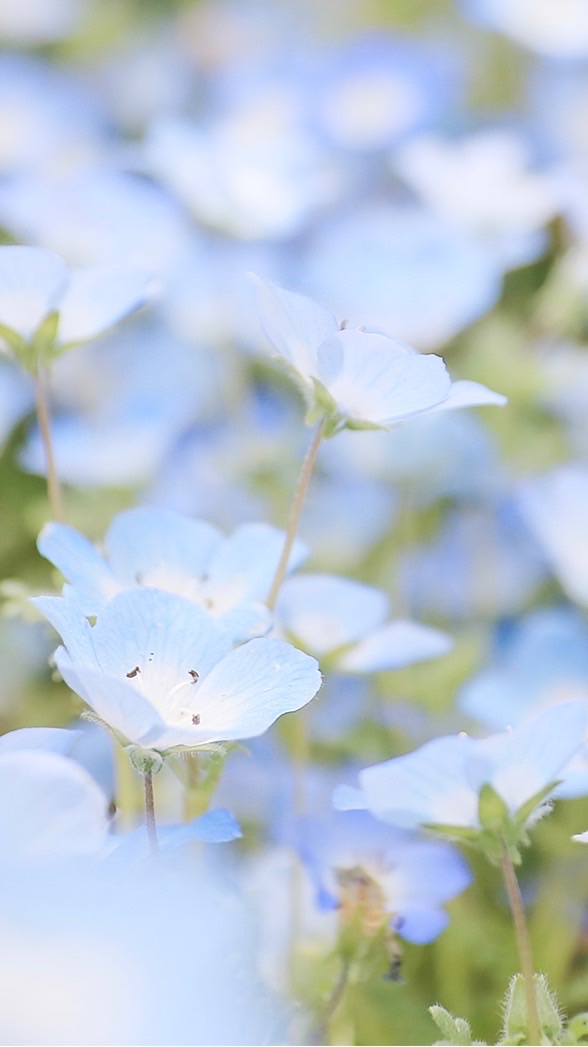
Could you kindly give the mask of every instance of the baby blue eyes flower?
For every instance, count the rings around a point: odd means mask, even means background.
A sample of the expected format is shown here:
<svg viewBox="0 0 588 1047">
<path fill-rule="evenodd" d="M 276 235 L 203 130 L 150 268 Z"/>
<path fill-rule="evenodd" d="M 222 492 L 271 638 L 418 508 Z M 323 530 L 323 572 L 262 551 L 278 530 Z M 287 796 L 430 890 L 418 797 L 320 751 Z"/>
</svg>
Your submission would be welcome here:
<svg viewBox="0 0 588 1047">
<path fill-rule="evenodd" d="M 266 524 L 245 524 L 225 538 L 212 524 L 167 510 L 138 507 L 119 514 L 113 520 L 104 540 L 106 555 L 102 555 L 85 537 L 71 527 L 56 523 L 48 523 L 41 532 L 38 543 L 39 551 L 60 570 L 67 580 L 65 592 L 87 616 L 96 616 L 108 600 L 118 592 L 139 587 L 158 588 L 184 596 L 215 618 L 234 641 L 241 641 L 268 631 L 272 618 L 264 604 L 284 542 L 284 533 Z M 290 567 L 297 566 L 306 554 L 302 543 L 296 542 L 290 558 Z"/>
<path fill-rule="evenodd" d="M 149 280 L 145 273 L 128 267 L 115 266 L 95 267 L 70 271 L 61 257 L 45 248 L 20 246 L 0 246 L 0 344 L 14 353 L 24 366 L 35 367 L 40 355 L 50 359 L 56 344 L 61 348 L 93 338 L 146 301 Z"/>
<path fill-rule="evenodd" d="M 209 746 L 218 742 L 249 738 L 264 733 L 281 714 L 299 709 L 314 697 L 322 680 L 315 660 L 282 641 L 257 638 L 233 650 L 231 638 L 207 613 L 183 597 L 153 589 L 139 589 L 117 594 L 102 610 L 93 627 L 70 599 L 59 597 L 37 597 L 33 602 L 61 634 L 64 644 L 55 654 L 55 662 L 66 683 L 127 743 L 161 753 Z"/>
<path fill-rule="evenodd" d="M 396 669 L 447 653 L 452 647 L 452 638 L 439 630 L 408 620 L 387 621 L 389 599 L 383 591 L 347 578 L 324 574 L 302 574 L 287 580 L 282 588 L 276 608 L 276 623 L 307 650 L 320 658 L 330 657 L 335 670 L 346 672 L 366 672 Z"/>
<path fill-rule="evenodd" d="M 371 892 L 375 900 L 379 897 L 383 920 L 404 939 L 421 944 L 432 941 L 447 926 L 448 918 L 442 907 L 448 901 L 467 887 L 471 881 L 471 875 L 465 861 L 457 851 L 445 844 L 420 838 L 414 834 L 392 829 L 379 823 L 364 811 L 349 811 L 344 813 L 333 813 L 327 821 L 306 819 L 300 827 L 300 848 L 302 857 L 312 876 L 321 908 L 338 908 L 346 901 L 351 904 L 353 894 Z"/>
<path fill-rule="evenodd" d="M 436 410 L 484 404 L 505 404 L 506 398 L 475 382 L 463 381 L 453 383 L 441 358 L 434 355 L 422 355 L 409 346 L 377 333 L 369 333 L 362 329 L 345 329 L 328 310 L 302 295 L 283 290 L 278 285 L 251 274 L 256 290 L 261 323 L 266 335 L 303 391 L 311 418 L 326 415 L 329 420 L 326 432 L 330 435 L 343 428 L 388 428 L 413 415 Z"/>
<path fill-rule="evenodd" d="M 455 837 L 475 841 L 487 832 L 510 838 L 513 848 L 525 840 L 524 829 L 543 813 L 546 799 L 553 791 L 558 781 L 565 778 L 566 765 L 585 743 L 588 714 L 584 701 L 572 701 L 549 709 L 535 719 L 513 730 L 479 740 L 464 735 L 441 737 L 430 742 L 413 752 L 363 770 L 359 775 L 360 788 L 339 787 L 334 796 L 335 807 L 342 809 L 366 808 L 377 817 L 403 829 L 433 828 Z"/>
</svg>

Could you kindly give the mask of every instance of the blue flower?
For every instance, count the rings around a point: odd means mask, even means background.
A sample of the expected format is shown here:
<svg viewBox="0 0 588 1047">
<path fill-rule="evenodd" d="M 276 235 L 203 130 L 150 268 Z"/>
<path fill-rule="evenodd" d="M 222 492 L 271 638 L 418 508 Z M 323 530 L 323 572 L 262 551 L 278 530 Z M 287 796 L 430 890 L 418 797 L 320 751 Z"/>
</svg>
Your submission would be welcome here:
<svg viewBox="0 0 588 1047">
<path fill-rule="evenodd" d="M 59 597 L 36 597 L 33 602 L 59 631 L 65 644 L 55 654 L 56 665 L 68 685 L 127 743 L 160 753 L 205 747 L 217 742 L 253 737 L 264 732 L 281 714 L 298 709 L 314 698 L 322 682 L 316 661 L 283 641 L 259 638 L 233 649 L 231 638 L 204 610 L 182 597 L 147 587 L 120 593 L 104 606 L 93 627 L 70 599 Z"/>
<path fill-rule="evenodd" d="M 276 608 L 277 623 L 306 650 L 319 657 L 332 656 L 333 667 L 342 672 L 359 672 L 380 671 L 399 668 L 447 653 L 451 649 L 452 641 L 448 635 L 436 629 L 407 620 L 386 621 L 389 603 L 387 595 L 382 591 L 347 578 L 323 574 L 301 574 L 286 581 L 281 591 Z"/>
<path fill-rule="evenodd" d="M 226 539 L 212 524 L 163 509 L 138 507 L 118 514 L 110 524 L 104 543 L 108 555 L 104 556 L 84 536 L 69 526 L 51 522 L 43 528 L 38 541 L 39 552 L 57 566 L 68 582 L 64 593 L 88 616 L 96 616 L 111 597 L 122 591 L 139 587 L 160 588 L 186 597 L 216 619 L 234 641 L 243 640 L 268 631 L 272 619 L 264 604 L 284 542 L 284 533 L 266 524 L 244 524 Z M 305 554 L 302 543 L 295 543 L 289 566 L 296 566 Z"/>
<path fill-rule="evenodd" d="M 465 735 L 448 736 L 435 739 L 413 752 L 365 769 L 359 775 L 360 789 L 340 787 L 334 797 L 335 806 L 341 809 L 366 808 L 377 817 L 401 828 L 435 827 L 458 836 L 466 829 L 473 838 L 485 828 L 481 815 L 480 796 L 484 786 L 489 786 L 498 798 L 506 816 L 518 822 L 522 829 L 543 813 L 546 798 L 560 779 L 565 779 L 566 767 L 572 758 L 585 743 L 588 711 L 584 702 L 575 701 L 561 704 L 513 730 L 484 739 L 473 739 Z"/>
<path fill-rule="evenodd" d="M 377 333 L 369 333 L 362 329 L 342 328 L 330 312 L 307 297 L 284 290 L 277 285 L 252 274 L 257 293 L 261 322 L 267 336 L 302 389 L 311 415 L 328 415 L 330 433 L 347 426 L 354 428 L 387 428 L 416 414 L 437 410 L 481 404 L 505 404 L 506 398 L 477 383 L 466 381 L 452 383 L 442 358 L 431 354 L 422 355 L 409 346 Z"/>
<path fill-rule="evenodd" d="M 48 352 L 56 344 L 62 347 L 93 338 L 114 324 L 129 312 L 146 302 L 148 279 L 143 271 L 119 265 L 92 267 L 70 271 L 61 257 L 43 248 L 20 246 L 0 246 L 0 334 L 3 344 L 27 363 L 26 350 L 37 341 L 43 352 Z"/>
<path fill-rule="evenodd" d="M 320 906 L 324 908 L 339 908 L 354 885 L 362 880 L 371 885 L 373 898 L 379 898 L 380 912 L 373 914 L 379 927 L 388 923 L 401 937 L 420 944 L 433 941 L 449 922 L 442 905 L 465 889 L 471 881 L 471 875 L 463 858 L 448 845 L 420 838 L 414 834 L 385 827 L 364 811 L 348 811 L 344 813 L 331 813 L 331 818 L 321 820 L 305 819 L 300 823 L 298 849 L 313 878 Z"/>
<path fill-rule="evenodd" d="M 555 574 L 568 596 L 583 605 L 588 605 L 588 559 L 586 555 L 586 529 L 588 525 L 588 469 L 582 464 L 570 462 L 542 475 L 528 480 L 519 489 L 519 504 L 526 523 L 544 551 Z"/>
</svg>

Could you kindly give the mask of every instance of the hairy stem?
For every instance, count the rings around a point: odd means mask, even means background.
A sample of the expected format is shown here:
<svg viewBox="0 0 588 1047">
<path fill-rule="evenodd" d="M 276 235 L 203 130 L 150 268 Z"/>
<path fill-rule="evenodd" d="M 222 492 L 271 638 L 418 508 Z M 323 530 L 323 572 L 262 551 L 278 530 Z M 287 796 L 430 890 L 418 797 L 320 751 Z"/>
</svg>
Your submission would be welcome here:
<svg viewBox="0 0 588 1047">
<path fill-rule="evenodd" d="M 517 944 L 524 983 L 527 1017 L 528 1044 L 540 1044 L 540 1027 L 534 983 L 534 966 L 531 945 L 521 892 L 511 858 L 505 845 L 503 853 L 501 864 L 514 924 Z"/>
<path fill-rule="evenodd" d="M 40 432 L 45 455 L 46 465 L 48 495 L 52 519 L 58 522 L 62 522 L 64 517 L 62 491 L 56 467 L 51 434 L 50 414 L 48 404 L 46 381 L 46 372 L 39 368 L 34 378 L 36 409 Z"/>
<path fill-rule="evenodd" d="M 152 856 L 157 856 L 159 849 L 155 812 L 153 786 L 153 779 L 151 771 L 144 771 L 144 778 L 145 800 L 145 819 L 150 849 Z"/>
<path fill-rule="evenodd" d="M 317 427 L 310 445 L 303 462 L 297 483 L 287 524 L 285 541 L 269 592 L 266 603 L 270 610 L 274 608 L 278 595 L 286 573 L 291 552 L 296 536 L 302 511 L 313 470 L 323 436 L 324 426 L 324 418 Z"/>
</svg>

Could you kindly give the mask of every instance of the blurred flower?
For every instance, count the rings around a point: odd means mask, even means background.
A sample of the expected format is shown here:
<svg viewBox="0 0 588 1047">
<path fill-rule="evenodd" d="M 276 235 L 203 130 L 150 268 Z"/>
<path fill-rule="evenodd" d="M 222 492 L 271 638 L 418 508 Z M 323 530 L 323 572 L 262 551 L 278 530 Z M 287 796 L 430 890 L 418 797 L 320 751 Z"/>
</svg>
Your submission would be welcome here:
<svg viewBox="0 0 588 1047">
<path fill-rule="evenodd" d="M 383 591 L 347 578 L 323 574 L 301 574 L 286 581 L 282 587 L 275 610 L 278 627 L 304 649 L 322 659 L 328 657 L 332 669 L 341 672 L 375 672 L 399 668 L 448 653 L 452 646 L 452 639 L 441 631 L 412 621 L 400 620 L 385 623 L 390 601 Z"/>
<path fill-rule="evenodd" d="M 521 486 L 519 493 L 519 505 L 526 523 L 544 551 L 553 570 L 564 589 L 569 596 L 583 605 L 588 604 L 588 555 L 586 541 L 588 522 L 588 469 L 580 463 L 569 462 L 543 475 L 530 479 Z"/>
<path fill-rule="evenodd" d="M 439 614 L 446 618 L 468 619 L 472 614 L 487 617 L 516 612 L 533 595 L 546 573 L 543 557 L 522 519 L 517 505 L 511 497 L 500 497 L 486 505 L 470 505 L 448 510 L 441 522 L 438 534 L 420 545 L 406 548 L 399 566 L 399 578 L 404 600 L 417 617 Z"/>
<path fill-rule="evenodd" d="M 443 219 L 470 234 L 492 253 L 505 268 L 528 264 L 544 252 L 548 241 L 543 229 L 558 211 L 560 200 L 554 175 L 530 170 L 524 139 L 511 131 L 496 129 L 474 134 L 460 140 L 450 141 L 431 135 L 413 139 L 392 158 L 393 166 L 431 209 Z"/>
<path fill-rule="evenodd" d="M 506 398 L 475 382 L 463 381 L 452 383 L 442 358 L 432 355 L 421 355 L 410 347 L 380 334 L 342 327 L 330 312 L 307 297 L 284 290 L 277 285 L 252 274 L 258 297 L 261 323 L 268 338 L 302 388 L 311 412 L 318 416 L 327 415 L 330 433 L 347 426 L 354 428 L 388 428 L 410 416 L 428 411 L 482 404 L 505 404 Z"/>
<path fill-rule="evenodd" d="M 109 821 L 107 797 L 87 771 L 73 759 L 38 744 L 42 738 L 33 741 L 34 749 L 21 732 L 15 732 L 19 737 L 13 740 L 10 735 L 0 738 L 0 830 L 3 842 L 3 864 L 62 863 L 69 860 L 98 855 L 105 847 Z"/>
<path fill-rule="evenodd" d="M 329 819 L 303 819 L 299 826 L 299 851 L 314 880 L 319 905 L 323 908 L 346 907 L 348 917 L 353 918 L 353 893 L 358 910 L 364 906 L 363 918 L 367 923 L 371 916 L 374 921 L 369 931 L 375 934 L 386 923 L 403 938 L 421 944 L 431 941 L 447 926 L 448 918 L 442 905 L 466 888 L 471 881 L 471 875 L 462 857 L 449 846 L 421 839 L 411 833 L 384 827 L 365 811 L 332 812 Z M 377 901 L 376 912 L 370 912 L 369 900 L 370 888 Z"/>
<path fill-rule="evenodd" d="M 405 201 L 389 203 L 375 196 L 370 201 L 330 215 L 314 227 L 305 241 L 299 263 L 297 280 L 300 287 L 318 300 L 326 302 L 352 326 L 364 323 L 368 317 L 371 329 L 388 332 L 422 350 L 430 350 L 442 345 L 493 307 L 501 293 L 503 268 L 477 240 L 427 209 Z"/>
<path fill-rule="evenodd" d="M 462 77 L 457 54 L 436 42 L 387 34 L 380 29 L 376 32 L 355 34 L 334 49 L 320 51 L 320 68 L 316 76 L 310 80 L 312 95 L 309 103 L 312 107 L 312 118 L 329 139 L 342 149 L 370 152 L 385 148 L 433 122 L 440 114 L 447 112 L 459 91 Z"/>
<path fill-rule="evenodd" d="M 490 29 L 497 30 L 512 38 L 515 42 L 541 54 L 560 59 L 572 59 L 584 57 L 588 54 L 588 10 L 583 0 L 558 0 L 557 5 L 551 0 L 462 0 L 462 5 L 466 14 Z"/>
<path fill-rule="evenodd" d="M 64 39 L 78 30 L 89 9 L 88 0 L 51 0 L 50 5 L 43 0 L 25 0 L 16 4 L 9 0 L 0 0 L 0 37 L 15 44 L 26 45 L 34 45 L 45 44 Z"/>
<path fill-rule="evenodd" d="M 585 745 L 588 710 L 584 702 L 573 700 L 548 709 L 534 719 L 510 731 L 483 739 L 473 739 L 464 734 L 437 738 L 413 752 L 365 769 L 359 775 L 360 789 L 340 786 L 335 792 L 334 803 L 338 809 L 366 808 L 376 817 L 404 829 L 432 828 L 456 837 L 474 840 L 486 830 L 509 837 L 512 825 L 514 832 L 512 842 L 545 811 L 545 801 L 561 778 L 565 780 L 567 766 L 574 755 Z M 492 805 L 492 825 L 487 824 L 482 797 L 488 786 L 496 800 Z"/>
<path fill-rule="evenodd" d="M 516 621 L 488 664 L 465 683 L 458 693 L 458 704 L 462 711 L 489 728 L 498 730 L 517 725 L 549 706 L 574 698 L 588 699 L 588 629 L 577 614 L 565 607 L 543 607 Z"/>
<path fill-rule="evenodd" d="M 272 619 L 264 604 L 284 542 L 284 533 L 266 524 L 244 524 L 226 539 L 212 524 L 163 509 L 139 507 L 118 514 L 111 523 L 104 540 L 105 557 L 81 534 L 67 525 L 52 522 L 45 525 L 38 539 L 39 551 L 58 568 L 67 580 L 65 594 L 88 616 L 96 616 L 112 596 L 124 590 L 140 587 L 157 588 L 184 596 L 214 617 L 235 642 L 268 631 Z M 297 542 L 290 557 L 290 568 L 296 567 L 305 556 L 304 546 Z"/>
<path fill-rule="evenodd" d="M 69 271 L 64 261 L 57 255 L 44 248 L 20 246 L 0 246 L 0 335 L 4 344 L 27 364 L 36 364 L 36 353 L 50 354 L 57 341 L 61 347 L 94 337 L 145 302 L 148 281 L 144 273 L 124 266 L 96 267 Z M 34 354 L 31 362 L 27 352 Z"/>
<path fill-rule="evenodd" d="M 5 1043 L 81 1045 L 100 1044 L 240 1044 L 288 1042 L 288 1007 L 268 993 L 256 972 L 255 913 L 218 859 L 212 864 L 191 861 L 188 854 L 142 865 L 132 870 L 103 866 L 53 874 L 44 869 L 15 873 L 0 869 L 0 927 L 6 950 L 0 963 L 0 1037 Z M 34 1007 L 30 996 L 34 985 Z"/>
<path fill-rule="evenodd" d="M 68 685 L 83 697 L 100 718 L 126 742 L 162 753 L 209 746 L 216 742 L 253 737 L 264 732 L 281 714 L 301 708 L 318 692 L 321 680 L 316 661 L 281 640 L 255 639 L 233 650 L 231 638 L 206 612 L 182 596 L 147 588 L 118 593 L 103 607 L 93 627 L 72 601 L 61 597 L 39 597 L 32 600 L 60 633 L 65 643 L 55 654 L 56 665 Z"/>
</svg>

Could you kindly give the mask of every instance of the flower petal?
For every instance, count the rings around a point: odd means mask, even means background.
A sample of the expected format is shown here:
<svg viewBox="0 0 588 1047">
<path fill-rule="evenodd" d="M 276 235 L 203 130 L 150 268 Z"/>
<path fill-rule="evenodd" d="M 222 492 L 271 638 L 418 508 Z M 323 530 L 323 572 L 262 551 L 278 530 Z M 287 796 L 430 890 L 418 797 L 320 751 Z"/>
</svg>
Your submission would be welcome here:
<svg viewBox="0 0 588 1047">
<path fill-rule="evenodd" d="M 197 701 L 200 725 L 195 731 L 210 732 L 213 740 L 226 740 L 250 738 L 263 733 L 281 714 L 299 709 L 312 699 L 321 685 L 321 677 L 316 660 L 280 640 L 254 639 L 238 648 L 216 665 L 198 688 Z"/>
<path fill-rule="evenodd" d="M 159 508 L 137 507 L 118 514 L 113 520 L 104 540 L 114 575 L 127 585 L 141 584 L 174 590 L 174 584 L 183 578 L 198 579 L 208 570 L 209 561 L 223 540 L 220 532 L 212 525 L 202 520 L 190 518 L 179 513 Z M 169 571 L 169 585 L 164 584 Z"/>
<path fill-rule="evenodd" d="M 443 360 L 436 355 L 423 355 L 383 335 L 366 333 L 359 330 L 343 330 L 322 343 L 317 353 L 317 376 L 336 402 L 339 412 L 351 419 L 385 427 L 414 414 L 431 409 L 447 397 L 451 387 L 451 381 Z"/>
<path fill-rule="evenodd" d="M 127 314 L 145 304 L 149 296 L 149 286 L 151 279 L 142 270 L 111 266 L 97 266 L 73 271 L 60 307 L 59 340 L 62 344 L 82 341 L 95 337 L 108 329 Z"/>
<path fill-rule="evenodd" d="M 68 285 L 68 269 L 63 260 L 52 252 L 43 248 L 23 246 L 0 246 L 0 324 L 10 328 L 28 340 L 48 314 L 57 309 Z"/>
<path fill-rule="evenodd" d="M 251 273 L 250 278 L 255 288 L 261 324 L 267 337 L 278 352 L 298 371 L 302 378 L 308 381 L 310 377 L 316 376 L 316 352 L 321 343 L 339 330 L 336 318 L 327 310 L 308 297 L 282 289 L 276 284 Z"/>
<path fill-rule="evenodd" d="M 380 625 L 387 613 L 389 604 L 388 596 L 380 590 L 347 578 L 324 574 L 302 574 L 286 581 L 282 588 L 277 605 L 276 616 L 281 626 L 307 649 L 319 657 L 338 648 L 353 642 Z"/>
<path fill-rule="evenodd" d="M 79 532 L 73 528 L 60 523 L 50 522 L 44 526 L 38 538 L 37 545 L 40 553 L 57 567 L 73 588 L 72 595 L 85 615 L 95 616 L 102 605 L 120 589 L 108 565 L 94 545 Z"/>
<path fill-rule="evenodd" d="M 401 668 L 422 661 L 444 655 L 453 648 L 453 640 L 449 635 L 437 629 L 414 622 L 397 620 L 389 623 L 362 640 L 351 649 L 343 653 L 337 663 L 339 669 L 355 672 L 375 672 Z"/>
</svg>

